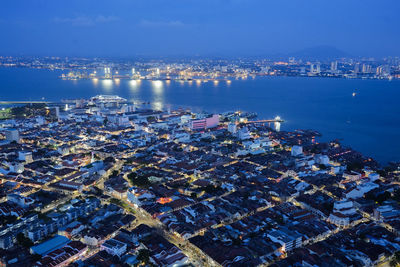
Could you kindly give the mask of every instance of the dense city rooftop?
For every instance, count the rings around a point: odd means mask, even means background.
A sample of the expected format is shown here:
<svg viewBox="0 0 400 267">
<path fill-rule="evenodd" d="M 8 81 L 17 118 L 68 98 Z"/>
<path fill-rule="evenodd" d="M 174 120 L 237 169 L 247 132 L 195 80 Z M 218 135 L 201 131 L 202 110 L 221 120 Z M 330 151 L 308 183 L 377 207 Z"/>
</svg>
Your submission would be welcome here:
<svg viewBox="0 0 400 267">
<path fill-rule="evenodd" d="M 68 266 L 152 265 L 161 266 L 299 266 L 367 266 L 397 261 L 400 248 L 400 164 L 393 163 L 385 167 L 336 141 L 320 143 L 318 132 L 310 130 L 280 131 L 282 119 L 252 120 L 255 114 L 243 113 L 204 114 L 181 109 L 165 111 L 157 111 L 133 105 L 116 96 L 98 96 L 87 100 L 69 101 L 68 108 L 56 106 L 47 107 L 43 104 L 29 107 L 24 116 L 14 112 L 15 118 L 0 121 L 0 214 L 0 260 L 4 265 Z"/>
</svg>

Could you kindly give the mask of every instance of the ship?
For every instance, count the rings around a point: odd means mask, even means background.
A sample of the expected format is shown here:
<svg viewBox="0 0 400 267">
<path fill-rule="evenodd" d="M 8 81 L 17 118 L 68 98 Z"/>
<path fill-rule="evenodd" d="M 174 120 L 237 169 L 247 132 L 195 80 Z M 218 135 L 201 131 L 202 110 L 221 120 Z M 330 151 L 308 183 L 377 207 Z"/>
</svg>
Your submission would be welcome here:
<svg viewBox="0 0 400 267">
<path fill-rule="evenodd" d="M 92 102 L 101 103 L 121 102 L 127 102 L 127 99 L 114 95 L 98 95 L 96 96 L 95 96 L 90 99 Z"/>
</svg>

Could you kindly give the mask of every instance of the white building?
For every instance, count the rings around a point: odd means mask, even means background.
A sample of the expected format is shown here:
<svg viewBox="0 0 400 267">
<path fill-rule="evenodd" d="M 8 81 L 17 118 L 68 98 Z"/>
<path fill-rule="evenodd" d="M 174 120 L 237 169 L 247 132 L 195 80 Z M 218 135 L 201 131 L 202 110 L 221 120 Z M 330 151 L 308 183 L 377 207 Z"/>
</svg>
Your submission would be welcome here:
<svg viewBox="0 0 400 267">
<path fill-rule="evenodd" d="M 298 156 L 302 154 L 303 153 L 303 149 L 302 146 L 298 146 L 296 145 L 292 147 L 291 151 L 291 155 L 294 156 Z"/>
<path fill-rule="evenodd" d="M 113 239 L 110 239 L 106 241 L 101 245 L 101 249 L 112 255 L 120 257 L 126 252 L 127 246 L 126 244 L 117 240 Z"/>
<path fill-rule="evenodd" d="M 192 116 L 190 115 L 183 115 L 180 117 L 181 123 L 182 124 L 184 124 L 188 122 L 192 119 Z"/>
<path fill-rule="evenodd" d="M 247 127 L 245 127 L 241 128 L 238 132 L 238 138 L 241 140 L 246 140 L 251 138 L 250 132 L 249 131 Z"/>
<path fill-rule="evenodd" d="M 327 155 L 323 155 L 319 154 L 317 156 L 316 154 L 314 158 L 315 162 L 315 163 L 319 164 L 328 165 L 329 163 L 329 157 Z"/>
<path fill-rule="evenodd" d="M 5 133 L 6 141 L 12 142 L 14 141 L 18 143 L 20 140 L 20 138 L 18 130 L 14 129 L 8 129 L 10 130 L 6 130 Z"/>
<path fill-rule="evenodd" d="M 279 249 L 283 252 L 290 251 L 301 246 L 302 244 L 302 236 L 294 232 L 288 233 L 287 231 L 281 230 L 272 230 L 267 234 L 268 238 L 269 238 L 274 242 L 281 244 L 281 249 Z"/>
<path fill-rule="evenodd" d="M 98 246 L 101 241 L 102 241 L 100 236 L 96 236 L 88 234 L 86 234 L 83 239 L 82 241 L 83 243 L 94 247 L 94 246 Z"/>
<path fill-rule="evenodd" d="M 380 179 L 380 175 L 377 173 L 370 173 L 368 176 L 368 177 L 371 181 L 375 181 Z"/>
<path fill-rule="evenodd" d="M 129 117 L 124 115 L 116 115 L 112 116 L 108 116 L 107 118 L 108 120 L 116 125 L 121 126 L 129 126 L 130 124 Z"/>
<path fill-rule="evenodd" d="M 72 151 L 71 147 L 67 145 L 61 145 L 63 146 L 59 146 L 57 149 L 57 152 L 62 155 L 65 156 L 63 155 L 67 155 L 71 153 Z"/>
<path fill-rule="evenodd" d="M 354 199 L 359 198 L 364 196 L 364 194 L 369 192 L 370 191 L 379 187 L 379 185 L 375 183 L 371 182 L 366 182 L 361 184 L 356 187 L 351 189 L 345 193 L 347 199 Z"/>
<path fill-rule="evenodd" d="M 237 125 L 234 123 L 229 123 L 228 125 L 228 129 L 227 127 L 228 132 L 233 133 L 231 134 L 236 134 L 237 132 Z"/>
<path fill-rule="evenodd" d="M 19 162 L 15 162 L 11 163 L 8 163 L 10 173 L 11 172 L 18 173 L 22 173 L 24 170 L 24 164 L 23 164 Z"/>
<path fill-rule="evenodd" d="M 347 180 L 352 181 L 356 181 L 360 179 L 361 179 L 361 174 L 357 172 L 351 171 L 353 172 L 347 172 L 343 173 L 343 177 Z"/>
<path fill-rule="evenodd" d="M 121 107 L 121 111 L 122 113 L 126 113 L 135 112 L 136 110 L 136 109 L 134 105 L 124 105 Z"/>
<path fill-rule="evenodd" d="M 355 210 L 353 202 L 348 200 L 344 200 L 342 201 L 338 201 L 334 203 L 334 206 L 333 211 L 330 215 L 328 219 L 328 221 L 340 227 L 345 227 L 349 225 L 350 223 L 351 217 L 356 214 L 356 210 Z"/>
<path fill-rule="evenodd" d="M 36 123 L 39 125 L 41 125 L 45 124 L 45 120 L 42 116 L 38 116 L 36 119 Z"/>
<path fill-rule="evenodd" d="M 128 201 L 135 205 L 137 207 L 141 206 L 142 202 L 143 201 L 144 201 L 147 199 L 151 199 L 155 198 L 155 195 L 144 189 L 142 189 L 133 187 L 129 189 L 127 193 L 127 197 Z"/>
<path fill-rule="evenodd" d="M 32 152 L 31 152 L 22 151 L 18 152 L 18 158 L 20 161 L 24 161 L 25 163 L 29 163 L 33 162 L 32 153 Z"/>
<path fill-rule="evenodd" d="M 11 194 L 7 195 L 7 201 L 13 202 L 14 203 L 23 208 L 27 207 L 34 203 L 34 200 L 28 197 L 26 197 L 16 194 Z"/>
<path fill-rule="evenodd" d="M 321 70 L 319 62 L 318 64 L 311 64 L 310 69 L 310 73 L 313 74 L 318 74 L 322 71 Z"/>
</svg>

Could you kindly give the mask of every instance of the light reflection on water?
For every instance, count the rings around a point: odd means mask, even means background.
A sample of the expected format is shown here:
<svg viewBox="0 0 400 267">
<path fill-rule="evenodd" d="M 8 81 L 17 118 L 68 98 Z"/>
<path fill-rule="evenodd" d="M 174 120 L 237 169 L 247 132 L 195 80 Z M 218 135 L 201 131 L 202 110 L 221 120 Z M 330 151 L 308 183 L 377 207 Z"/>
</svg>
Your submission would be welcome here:
<svg viewBox="0 0 400 267">
<path fill-rule="evenodd" d="M 97 78 L 93 78 L 92 81 L 93 84 L 96 89 L 98 85 L 98 79 Z"/>
<path fill-rule="evenodd" d="M 163 89 L 164 89 L 163 83 L 162 81 L 156 80 L 151 82 L 153 91 L 155 95 L 161 95 L 163 93 Z"/>
<path fill-rule="evenodd" d="M 135 80 L 130 80 L 129 83 L 129 88 L 132 90 L 130 91 L 137 92 L 140 86 L 140 83 Z"/>
<path fill-rule="evenodd" d="M 101 82 L 103 89 L 105 89 L 107 91 L 112 91 L 113 87 L 113 81 L 109 79 L 106 79 L 102 80 L 102 84 Z"/>
</svg>

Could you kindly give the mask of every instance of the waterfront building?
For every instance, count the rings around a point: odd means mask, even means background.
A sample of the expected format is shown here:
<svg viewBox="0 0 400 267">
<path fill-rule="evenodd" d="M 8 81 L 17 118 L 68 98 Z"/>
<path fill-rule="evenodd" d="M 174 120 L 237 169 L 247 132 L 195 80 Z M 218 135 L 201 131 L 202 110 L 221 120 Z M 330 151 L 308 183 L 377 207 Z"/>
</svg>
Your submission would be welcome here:
<svg viewBox="0 0 400 267">
<path fill-rule="evenodd" d="M 202 130 L 206 129 L 213 128 L 217 127 L 219 123 L 219 115 L 217 114 L 215 114 L 210 117 L 209 117 L 202 119 L 196 119 L 191 121 L 190 124 L 190 129 L 193 130 Z"/>
<path fill-rule="evenodd" d="M 372 72 L 372 68 L 371 65 L 365 64 L 363 64 L 362 67 L 362 73 L 370 73 Z"/>
<path fill-rule="evenodd" d="M 110 67 L 105 67 L 104 70 L 104 78 L 109 79 L 113 78 L 112 77 L 111 67 L 110 69 Z"/>
<path fill-rule="evenodd" d="M 313 74 L 318 74 L 322 71 L 321 70 L 319 62 L 318 64 L 311 64 L 310 69 L 310 73 Z"/>
<path fill-rule="evenodd" d="M 337 61 L 333 61 L 332 63 L 331 61 L 331 65 L 330 69 L 331 73 L 337 73 L 338 70 L 337 65 L 338 67 L 338 63 Z"/>
<path fill-rule="evenodd" d="M 360 64 L 358 63 L 357 62 L 354 66 L 354 72 L 353 70 L 354 74 L 358 74 L 360 71 Z"/>
</svg>

